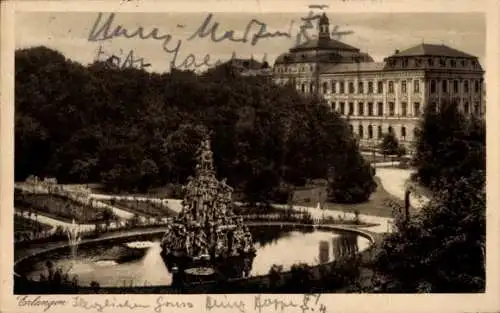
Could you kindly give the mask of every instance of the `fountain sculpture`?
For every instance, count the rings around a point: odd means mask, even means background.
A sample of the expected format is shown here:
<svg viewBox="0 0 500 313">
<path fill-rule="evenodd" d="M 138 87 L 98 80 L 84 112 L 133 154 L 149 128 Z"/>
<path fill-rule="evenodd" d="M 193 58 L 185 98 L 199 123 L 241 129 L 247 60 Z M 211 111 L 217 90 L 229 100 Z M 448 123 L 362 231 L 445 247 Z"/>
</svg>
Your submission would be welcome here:
<svg viewBox="0 0 500 313">
<path fill-rule="evenodd" d="M 71 255 L 74 261 L 75 257 L 76 259 L 77 248 L 81 241 L 80 230 L 80 228 L 78 224 L 77 225 L 75 221 L 73 218 L 71 225 L 67 227 L 66 231 L 68 238 L 68 242 L 70 247 Z"/>
<path fill-rule="evenodd" d="M 162 239 L 162 256 L 167 266 L 171 272 L 178 273 L 178 279 L 182 279 L 188 276 L 199 276 L 195 279 L 231 278 L 248 276 L 255 253 L 252 237 L 247 227 L 243 224 L 243 220 L 232 212 L 232 188 L 226 184 L 225 179 L 221 181 L 217 180 L 213 164 L 213 158 L 209 139 L 204 139 L 197 155 L 198 161 L 194 177 L 189 177 L 188 182 L 184 189 L 185 194 L 182 204 L 182 210 L 169 226 Z"/>
</svg>

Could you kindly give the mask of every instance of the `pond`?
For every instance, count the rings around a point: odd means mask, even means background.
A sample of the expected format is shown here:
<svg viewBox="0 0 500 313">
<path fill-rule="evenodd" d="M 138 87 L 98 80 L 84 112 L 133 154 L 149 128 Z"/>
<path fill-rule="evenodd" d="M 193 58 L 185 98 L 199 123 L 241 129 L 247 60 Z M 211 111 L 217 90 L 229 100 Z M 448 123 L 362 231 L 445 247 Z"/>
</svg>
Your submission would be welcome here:
<svg viewBox="0 0 500 313">
<path fill-rule="evenodd" d="M 93 281 L 98 282 L 101 287 L 150 286 L 163 286 L 172 284 L 172 275 L 161 256 L 160 242 L 163 234 L 159 233 L 151 235 L 125 238 L 95 243 L 86 244 L 79 246 L 75 257 L 71 256 L 70 248 L 62 248 L 27 260 L 16 271 L 34 280 L 39 280 L 42 275 L 47 275 L 47 261 L 51 262 L 55 268 L 61 268 L 70 275 L 76 275 L 81 286 L 89 286 Z M 340 245 L 353 244 L 357 252 L 361 252 L 369 247 L 370 242 L 367 238 L 351 233 L 315 229 L 311 227 L 283 226 L 259 226 L 250 228 L 253 237 L 256 250 L 256 255 L 251 266 L 249 277 L 269 274 L 270 269 L 274 264 L 283 266 L 284 271 L 289 270 L 294 264 L 303 263 L 314 265 L 334 261 Z"/>
</svg>

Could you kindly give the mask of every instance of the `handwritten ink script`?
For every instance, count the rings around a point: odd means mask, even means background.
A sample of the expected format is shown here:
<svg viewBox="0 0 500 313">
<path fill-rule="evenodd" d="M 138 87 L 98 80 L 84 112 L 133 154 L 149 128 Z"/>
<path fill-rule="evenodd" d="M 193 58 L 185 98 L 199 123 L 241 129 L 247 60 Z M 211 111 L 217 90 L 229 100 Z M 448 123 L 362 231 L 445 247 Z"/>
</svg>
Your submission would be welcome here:
<svg viewBox="0 0 500 313">
<path fill-rule="evenodd" d="M 160 295 L 153 304 L 147 303 L 140 303 L 129 300 L 120 301 L 115 298 L 111 299 L 106 299 L 103 301 L 89 301 L 82 297 L 73 297 L 72 307 L 90 310 L 95 310 L 99 312 L 102 312 L 107 309 L 111 310 L 116 308 L 136 310 L 137 309 L 149 309 L 148 312 L 152 308 L 156 313 L 169 312 L 173 309 L 183 311 L 194 308 L 194 304 L 191 302 L 169 300 Z"/>
<path fill-rule="evenodd" d="M 187 301 L 178 301 L 173 297 L 168 297 L 159 296 L 154 301 L 148 302 L 139 302 L 129 299 L 118 299 L 115 297 L 108 297 L 90 298 L 83 296 L 75 296 L 68 299 L 70 300 L 56 300 L 50 299 L 50 296 L 45 297 L 39 296 L 17 296 L 17 303 L 18 307 L 24 307 L 30 310 L 35 310 L 40 307 L 45 312 L 57 307 L 68 307 L 101 313 L 106 311 L 113 312 L 117 309 L 126 309 L 135 311 L 139 311 L 143 310 L 149 312 L 153 311 L 157 313 L 170 312 L 173 310 L 184 311 L 194 308 L 194 303 Z"/>
<path fill-rule="evenodd" d="M 149 312 L 162 313 L 178 311 L 187 312 L 199 312 L 200 308 L 195 306 L 191 301 L 181 301 L 172 296 L 160 296 L 147 300 L 136 301 L 129 297 L 125 298 L 106 296 L 103 295 L 99 297 L 73 296 L 62 299 L 55 299 L 50 296 L 26 296 L 16 296 L 18 307 L 22 307 L 32 311 L 40 309 L 47 312 L 58 307 L 81 309 L 92 312 L 113 312 L 117 309 L 123 309 L 140 312 Z M 310 313 L 314 312 L 321 313 L 327 313 L 327 307 L 320 300 L 321 294 L 306 294 L 297 300 L 284 300 L 272 295 L 256 295 L 251 304 L 239 299 L 230 299 L 231 296 L 224 295 L 216 296 L 205 296 L 205 308 L 207 312 L 227 312 L 252 313 L 283 312 Z"/>
<path fill-rule="evenodd" d="M 302 301 L 296 302 L 290 300 L 285 301 L 273 296 L 256 295 L 254 298 L 252 307 L 247 307 L 245 302 L 241 300 L 230 300 L 226 295 L 222 296 L 207 296 L 206 298 L 205 307 L 207 311 L 217 311 L 238 312 L 242 313 L 253 312 L 261 313 L 272 312 L 293 312 L 292 309 L 294 309 L 299 313 L 315 312 L 322 313 L 326 313 L 327 309 L 325 305 L 319 302 L 321 294 L 306 294 L 302 296 Z"/>
<path fill-rule="evenodd" d="M 63 300 L 55 300 L 45 299 L 40 296 L 33 297 L 31 296 L 18 296 L 17 299 L 17 303 L 19 307 L 29 307 L 29 309 L 43 308 L 44 313 L 45 312 L 55 307 L 60 306 L 65 306 L 67 305 L 67 301 Z"/>
<path fill-rule="evenodd" d="M 101 61 L 105 62 L 112 67 L 120 69 L 130 68 L 144 69 L 152 65 L 149 63 L 145 63 L 144 58 L 136 58 L 133 50 L 128 51 L 125 57 L 122 48 L 119 54 L 120 55 L 110 54 L 103 50 L 103 46 L 99 46 L 96 57 L 95 56 L 95 61 Z"/>
<path fill-rule="evenodd" d="M 301 18 L 296 33 L 295 21 L 291 20 L 286 30 L 269 30 L 267 24 L 257 19 L 252 19 L 246 23 L 243 33 L 238 35 L 234 29 L 223 29 L 221 25 L 215 18 L 213 13 L 208 13 L 199 26 L 194 29 L 196 30 L 185 38 L 179 38 L 170 33 L 164 33 L 157 26 L 147 31 L 142 25 L 134 29 L 129 29 L 115 22 L 116 13 L 99 13 L 92 26 L 88 38 L 88 42 L 100 42 L 112 40 L 116 38 L 147 40 L 153 40 L 159 42 L 163 51 L 170 56 L 170 69 L 195 69 L 203 67 L 211 67 L 220 63 L 219 59 L 214 61 L 209 53 L 202 56 L 197 56 L 190 52 L 184 57 L 180 57 L 183 45 L 186 41 L 201 40 L 208 40 L 214 43 L 232 42 L 238 44 L 248 44 L 255 47 L 261 40 L 268 40 L 280 38 L 295 39 L 295 45 L 311 41 L 314 37 L 309 32 L 315 29 L 314 21 L 319 19 L 321 15 L 314 12 L 313 9 L 322 9 L 326 6 L 309 6 L 310 10 L 309 14 Z M 136 59 L 132 51 L 125 58 L 116 56 L 113 60 L 119 67 L 130 66 L 135 66 L 142 68 L 149 66 L 142 58 Z M 339 31 L 339 26 L 335 26 L 330 36 L 339 39 L 343 36 L 352 34 L 352 31 Z M 175 27 L 184 29 L 186 25 L 179 24 Z M 100 47 L 98 55 L 105 54 Z"/>
</svg>

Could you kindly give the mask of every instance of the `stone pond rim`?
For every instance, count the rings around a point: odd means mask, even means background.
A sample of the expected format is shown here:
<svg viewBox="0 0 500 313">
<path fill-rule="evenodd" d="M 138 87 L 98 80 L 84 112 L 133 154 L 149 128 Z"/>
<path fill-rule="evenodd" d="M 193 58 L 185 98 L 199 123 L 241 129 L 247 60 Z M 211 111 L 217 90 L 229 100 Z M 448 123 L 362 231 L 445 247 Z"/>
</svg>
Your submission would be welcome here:
<svg viewBox="0 0 500 313">
<path fill-rule="evenodd" d="M 372 247 L 376 240 L 373 234 L 369 231 L 342 225 L 319 225 L 305 224 L 293 222 L 250 222 L 245 224 L 250 227 L 269 226 L 293 226 L 310 228 L 314 228 L 318 230 L 322 230 L 354 233 L 366 239 L 370 242 L 369 250 Z M 136 231 L 130 232 L 123 232 L 110 237 L 90 239 L 83 239 L 80 246 L 91 244 L 98 243 L 120 239 L 125 239 L 131 237 L 142 236 L 146 236 L 164 233 L 165 231 L 165 227 L 160 227 L 157 229 L 147 230 L 137 233 Z M 62 249 L 67 249 L 70 245 L 65 242 L 30 254 L 19 258 L 14 261 L 14 275 L 20 277 L 21 275 L 17 274 L 15 269 L 24 262 L 29 261 L 29 259 Z"/>
</svg>

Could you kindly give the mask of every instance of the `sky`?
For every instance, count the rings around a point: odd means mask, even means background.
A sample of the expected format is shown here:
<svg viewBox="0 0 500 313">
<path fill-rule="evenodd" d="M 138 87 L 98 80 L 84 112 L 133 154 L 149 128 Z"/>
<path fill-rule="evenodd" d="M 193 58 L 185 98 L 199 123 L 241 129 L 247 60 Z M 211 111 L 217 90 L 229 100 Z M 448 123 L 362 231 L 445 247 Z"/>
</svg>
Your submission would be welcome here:
<svg viewBox="0 0 500 313">
<path fill-rule="evenodd" d="M 177 50 L 176 66 L 181 67 L 194 58 L 196 63 L 201 64 L 209 56 L 208 64 L 213 64 L 218 60 L 228 60 L 234 54 L 239 58 L 251 58 L 262 60 L 266 55 L 266 60 L 272 65 L 277 56 L 291 48 L 295 43 L 295 36 L 298 32 L 301 17 L 307 16 L 309 12 L 299 13 L 214 13 L 211 23 L 219 22 L 217 37 L 221 38 L 226 31 L 234 31 L 234 38 L 242 38 L 245 29 L 253 18 L 264 23 L 269 34 L 278 31 L 291 33 L 291 38 L 284 37 L 262 38 L 254 45 L 250 42 L 253 34 L 259 33 L 260 25 L 253 25 L 250 29 L 247 43 L 224 40 L 215 43 L 210 37 L 189 39 L 203 23 L 209 13 L 119 13 L 114 16 L 108 34 L 112 34 L 114 29 L 120 26 L 131 34 L 142 26 L 145 36 L 155 29 L 158 36 L 170 35 L 170 39 L 165 45 L 168 50 Z M 332 30 L 336 25 L 339 32 L 349 31 L 353 33 L 336 38 L 369 54 L 377 61 L 382 61 L 397 49 L 403 50 L 422 43 L 444 44 L 478 57 L 481 63 L 485 65 L 486 21 L 483 13 L 327 13 Z M 164 51 L 164 40 L 132 38 L 116 37 L 105 39 L 99 31 L 111 13 L 102 13 L 101 20 L 98 21 L 99 12 L 16 12 L 15 27 L 15 41 L 16 49 L 42 45 L 57 50 L 70 59 L 86 65 L 98 59 L 103 59 L 113 55 L 120 57 L 122 65 L 132 53 L 135 67 L 140 65 L 139 59 L 143 59 L 143 64 L 151 64 L 146 69 L 150 71 L 161 72 L 168 71 L 174 56 L 173 52 Z M 314 29 L 308 32 L 312 35 L 318 31 Z M 88 40 L 92 37 L 97 40 Z"/>
</svg>

